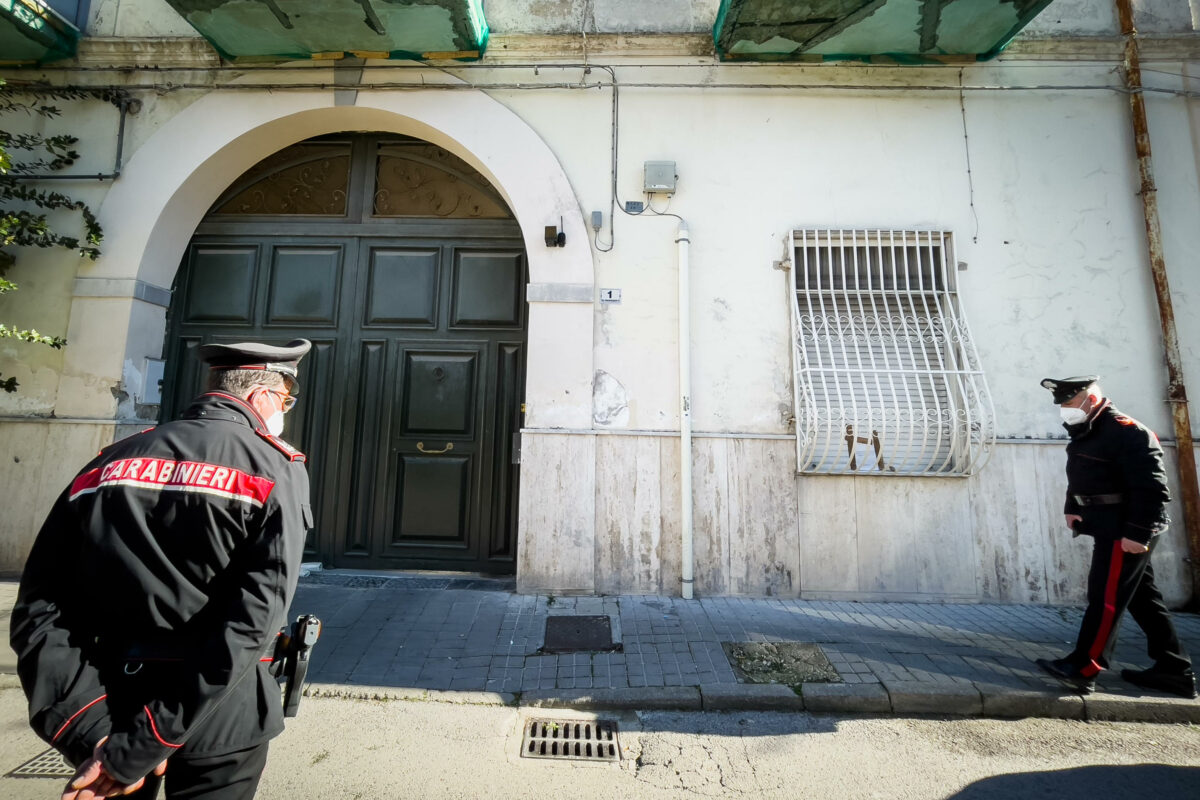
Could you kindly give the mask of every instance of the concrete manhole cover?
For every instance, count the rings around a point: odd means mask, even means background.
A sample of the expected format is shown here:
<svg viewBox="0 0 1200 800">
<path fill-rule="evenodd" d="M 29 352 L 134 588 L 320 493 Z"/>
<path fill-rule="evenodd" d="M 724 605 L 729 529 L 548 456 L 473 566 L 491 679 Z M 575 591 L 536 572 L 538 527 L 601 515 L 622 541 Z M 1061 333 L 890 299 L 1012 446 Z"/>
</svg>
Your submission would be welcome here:
<svg viewBox="0 0 1200 800">
<path fill-rule="evenodd" d="M 741 682 L 761 684 L 771 683 L 795 686 L 807 682 L 841 682 L 842 679 L 818 645 L 804 642 L 761 642 L 739 643 L 723 642 L 722 645 L 730 663 Z"/>
</svg>

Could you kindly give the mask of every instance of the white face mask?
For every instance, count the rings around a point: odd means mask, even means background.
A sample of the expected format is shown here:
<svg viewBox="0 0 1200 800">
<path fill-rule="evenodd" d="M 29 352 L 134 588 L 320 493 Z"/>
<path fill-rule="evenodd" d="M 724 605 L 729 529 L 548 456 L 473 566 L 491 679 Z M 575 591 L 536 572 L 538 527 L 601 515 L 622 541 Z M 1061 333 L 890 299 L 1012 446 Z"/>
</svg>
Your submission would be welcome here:
<svg viewBox="0 0 1200 800">
<path fill-rule="evenodd" d="M 1068 425 L 1076 425 L 1084 422 L 1087 418 L 1087 413 L 1080 408 L 1076 407 L 1060 407 L 1060 415 L 1064 423 Z"/>
<path fill-rule="evenodd" d="M 273 436 L 280 436 L 284 427 L 284 414 L 281 412 L 276 412 L 266 419 L 265 423 L 269 433 Z"/>
</svg>

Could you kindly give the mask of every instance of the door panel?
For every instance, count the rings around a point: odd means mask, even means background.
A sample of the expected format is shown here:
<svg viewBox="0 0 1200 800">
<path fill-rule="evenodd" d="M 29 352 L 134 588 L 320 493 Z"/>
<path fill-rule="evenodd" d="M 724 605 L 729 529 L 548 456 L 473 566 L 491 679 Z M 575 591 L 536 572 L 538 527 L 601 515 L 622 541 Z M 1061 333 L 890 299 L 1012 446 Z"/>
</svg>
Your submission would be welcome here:
<svg viewBox="0 0 1200 800">
<path fill-rule="evenodd" d="M 253 324 L 256 279 L 259 250 L 256 245 L 211 245 L 192 247 L 187 268 L 190 279 L 186 283 L 187 302 L 185 316 L 187 322 L 204 323 L 242 323 L 249 325 Z"/>
<path fill-rule="evenodd" d="M 455 546 L 459 549 L 468 548 L 469 502 L 472 467 L 471 458 L 459 456 L 414 456 L 400 455 L 397 473 L 397 505 L 393 512 L 392 538 L 389 544 L 394 546 L 435 543 L 440 546 Z"/>
<path fill-rule="evenodd" d="M 518 327 L 522 324 L 524 260 L 522 251 L 483 251 L 456 249 L 454 261 L 454 285 L 452 327 L 479 326 Z"/>
<path fill-rule="evenodd" d="M 386 410 L 388 406 L 385 398 L 388 345 L 386 341 L 367 340 L 360 342 L 358 356 L 352 363 L 357 369 L 356 391 L 347 404 L 352 412 L 346 417 L 342 430 L 353 446 L 349 453 L 342 477 L 348 496 L 348 520 L 338 552 L 342 555 L 358 558 L 370 557 L 372 525 L 377 515 L 376 509 L 379 481 L 373 479 L 390 454 L 385 435 Z"/>
<path fill-rule="evenodd" d="M 284 246 L 273 248 L 272 257 L 267 322 L 271 324 L 288 324 L 303 323 L 310 326 L 330 327 L 336 325 L 336 313 L 341 282 L 343 251 L 341 247 L 319 246 Z"/>
<path fill-rule="evenodd" d="M 400 436 L 411 436 L 423 433 L 464 437 L 473 435 L 476 400 L 475 394 L 477 357 L 474 353 L 407 351 L 405 355 Z"/>
<path fill-rule="evenodd" d="M 326 509 L 336 509 L 336 502 L 326 492 L 327 478 L 335 473 L 331 472 L 330 443 L 336 441 L 334 420 L 341 416 L 345 397 L 335 390 L 342 344 L 335 338 L 308 333 L 313 348 L 302 362 L 299 399 L 293 410 L 285 415 L 283 437 L 286 441 L 295 443 L 306 455 L 311 491 L 311 503 L 315 519 L 320 519 Z M 319 527 L 309 531 L 304 552 L 313 557 L 320 552 Z"/>
<path fill-rule="evenodd" d="M 436 249 L 403 249 L 392 247 L 370 247 L 369 262 L 370 266 L 364 324 L 368 326 L 397 326 L 436 327 L 437 316 L 440 252 Z"/>
<path fill-rule="evenodd" d="M 497 403 L 493 445 L 496 454 L 492 461 L 495 466 L 495 473 L 492 477 L 494 500 L 493 522 L 489 546 L 489 556 L 495 558 L 514 558 L 517 526 L 517 499 L 520 448 L 519 435 L 521 416 L 520 396 L 524 373 L 524 349 L 521 342 L 499 343 L 497 350 L 495 379 Z"/>
</svg>

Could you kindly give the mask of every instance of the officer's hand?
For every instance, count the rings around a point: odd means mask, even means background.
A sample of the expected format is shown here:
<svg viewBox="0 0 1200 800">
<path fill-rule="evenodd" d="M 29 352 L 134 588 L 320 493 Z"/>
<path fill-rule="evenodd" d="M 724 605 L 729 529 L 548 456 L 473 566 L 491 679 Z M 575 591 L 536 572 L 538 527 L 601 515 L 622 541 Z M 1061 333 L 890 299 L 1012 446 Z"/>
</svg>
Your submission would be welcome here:
<svg viewBox="0 0 1200 800">
<path fill-rule="evenodd" d="M 1068 529 L 1075 529 L 1075 523 L 1083 521 L 1081 515 L 1071 514 L 1065 514 L 1065 522 Z"/>
<path fill-rule="evenodd" d="M 1122 550 L 1127 553 L 1136 554 L 1141 554 L 1149 551 L 1148 545 L 1136 541 L 1128 538 L 1123 538 L 1121 541 Z"/>
<path fill-rule="evenodd" d="M 99 757 L 101 749 L 107 737 L 96 744 L 93 755 L 81 765 L 61 796 L 62 800 L 98 800 L 104 798 L 127 795 L 139 789 L 144 783 L 144 777 L 131 784 L 124 784 L 119 782 L 105 771 Z M 154 768 L 154 774 L 161 775 L 166 771 L 166 760 Z"/>
<path fill-rule="evenodd" d="M 80 767 L 62 795 L 62 800 L 93 800 L 127 794 L 139 788 L 144 783 L 144 778 L 129 786 L 119 783 L 103 769 L 102 764 L 94 757 L 84 762 Z"/>
</svg>

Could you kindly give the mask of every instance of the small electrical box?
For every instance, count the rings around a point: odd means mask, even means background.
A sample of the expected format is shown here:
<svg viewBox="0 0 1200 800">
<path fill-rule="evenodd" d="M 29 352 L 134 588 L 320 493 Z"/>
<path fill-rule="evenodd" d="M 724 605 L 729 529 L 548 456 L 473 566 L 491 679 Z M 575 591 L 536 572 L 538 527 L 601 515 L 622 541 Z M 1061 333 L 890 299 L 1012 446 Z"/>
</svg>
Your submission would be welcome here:
<svg viewBox="0 0 1200 800">
<path fill-rule="evenodd" d="M 673 194 L 676 190 L 676 166 L 674 161 L 647 161 L 644 165 L 644 192 L 649 193 L 660 193 Z"/>
</svg>

